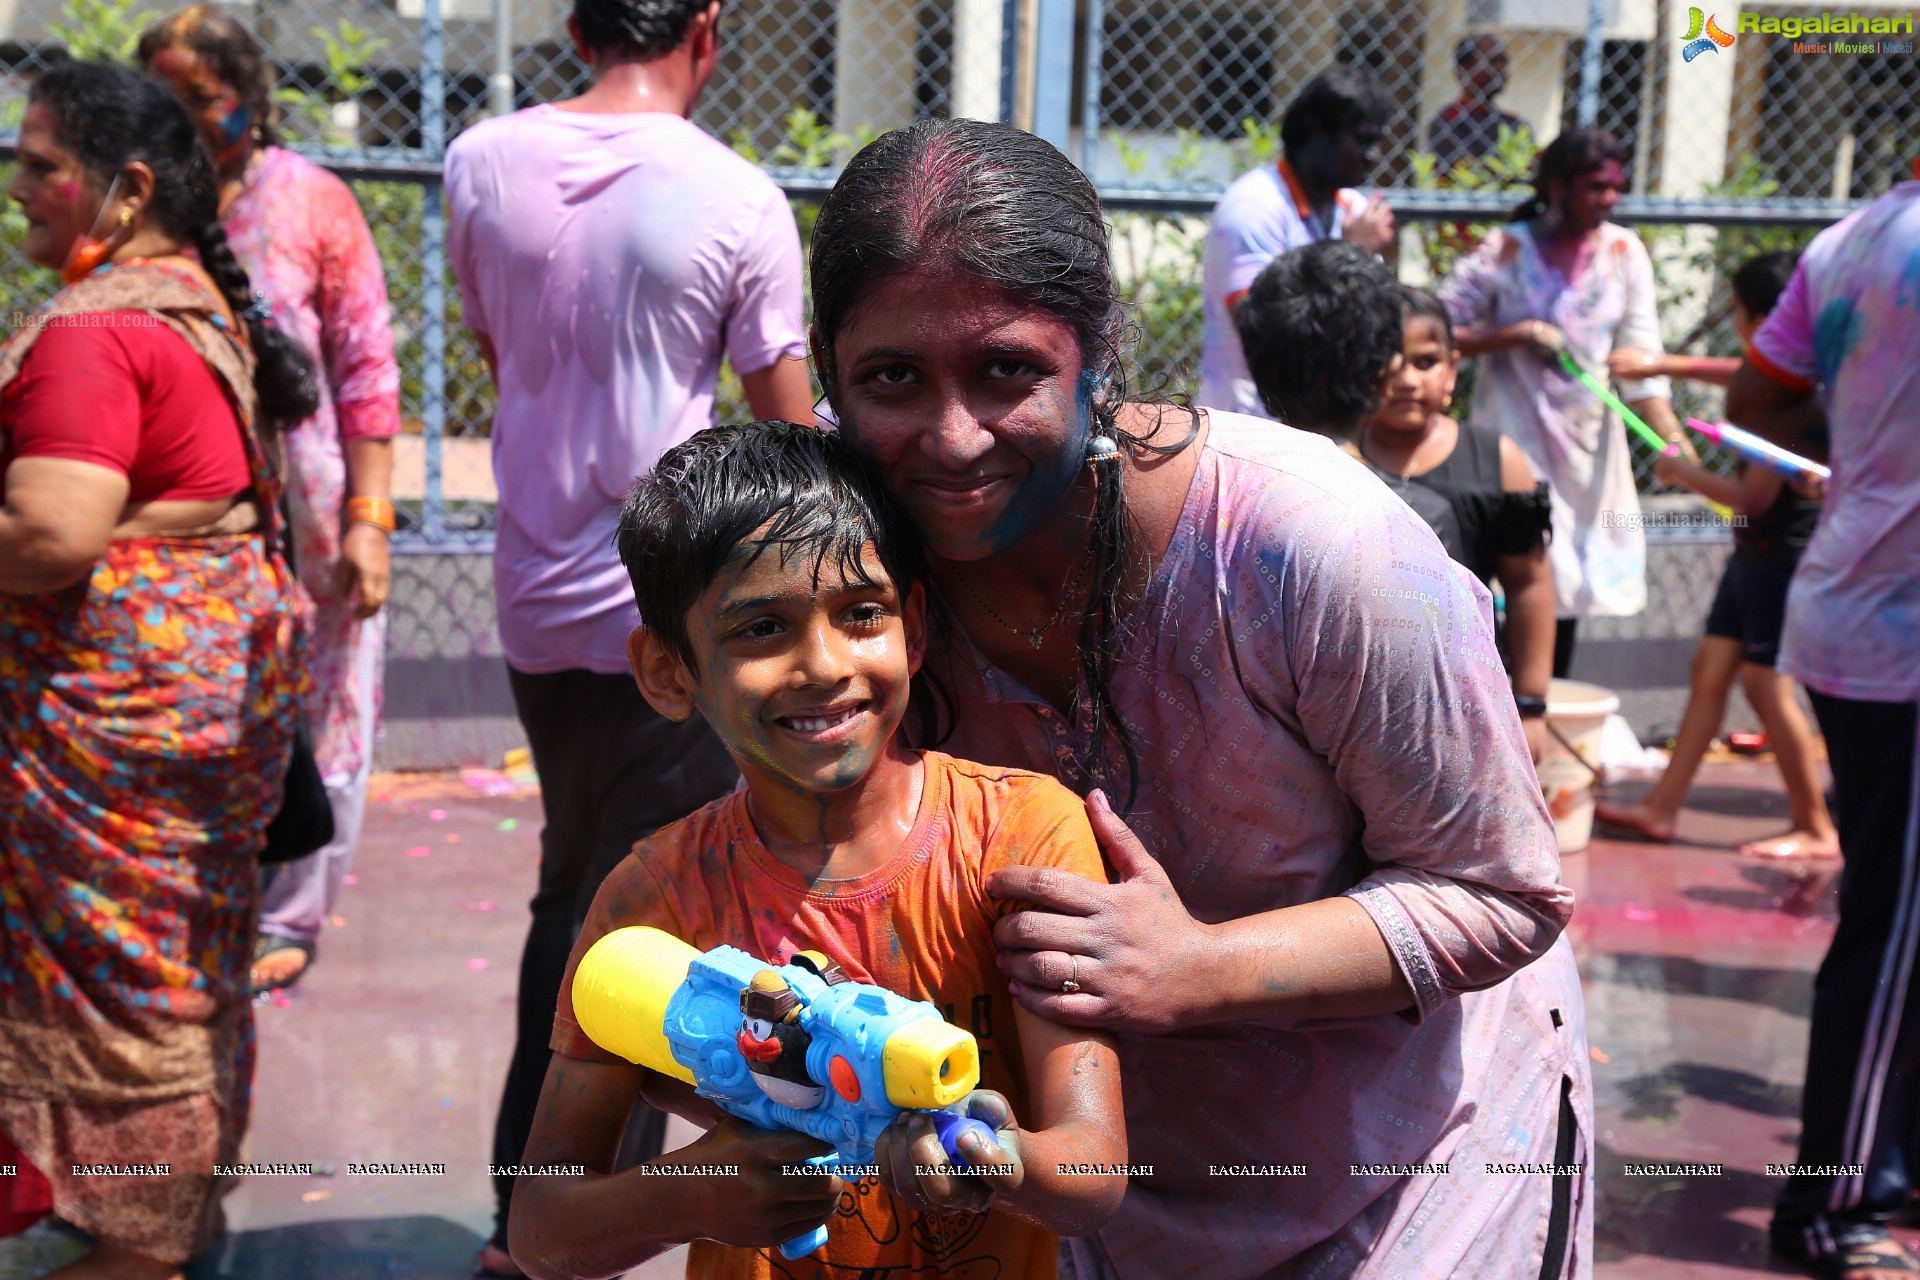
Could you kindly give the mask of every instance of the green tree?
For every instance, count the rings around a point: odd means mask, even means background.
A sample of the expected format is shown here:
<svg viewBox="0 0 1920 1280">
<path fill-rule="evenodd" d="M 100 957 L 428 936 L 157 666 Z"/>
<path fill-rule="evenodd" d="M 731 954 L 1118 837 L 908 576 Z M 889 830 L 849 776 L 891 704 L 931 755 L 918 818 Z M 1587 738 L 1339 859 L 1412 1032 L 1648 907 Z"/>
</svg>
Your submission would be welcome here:
<svg viewBox="0 0 1920 1280">
<path fill-rule="evenodd" d="M 132 63 L 140 35 L 159 14 L 138 6 L 141 0 L 67 0 L 62 8 L 60 20 L 49 24 L 49 33 L 64 46 L 70 57 L 80 60 Z"/>
<path fill-rule="evenodd" d="M 375 55 L 389 46 L 388 40 L 344 18 L 335 33 L 317 25 L 310 28 L 310 34 L 321 43 L 324 80 L 316 87 L 296 86 L 278 88 L 274 98 L 307 133 L 323 136 L 332 128 L 334 105 L 354 101 L 374 87 L 376 82 L 365 71 Z"/>
</svg>

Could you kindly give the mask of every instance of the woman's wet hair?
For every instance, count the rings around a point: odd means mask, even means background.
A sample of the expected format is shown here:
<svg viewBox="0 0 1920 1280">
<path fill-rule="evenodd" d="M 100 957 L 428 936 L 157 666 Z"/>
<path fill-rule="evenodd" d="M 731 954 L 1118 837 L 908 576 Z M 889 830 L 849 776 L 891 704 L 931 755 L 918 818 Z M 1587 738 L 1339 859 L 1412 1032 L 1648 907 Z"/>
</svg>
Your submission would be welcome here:
<svg viewBox="0 0 1920 1280">
<path fill-rule="evenodd" d="M 822 336 L 822 373 L 831 399 L 839 392 L 832 342 L 870 291 L 894 276 L 950 271 L 995 285 L 1070 324 L 1078 336 L 1085 365 L 1098 378 L 1116 375 L 1126 311 L 1117 294 L 1099 199 L 1084 174 L 1051 144 L 1009 125 L 968 120 L 928 119 L 883 135 L 853 157 L 823 204 L 812 241 L 810 271 L 815 325 Z"/>
<path fill-rule="evenodd" d="M 883 282 L 903 276 L 951 273 L 989 284 L 1069 325 L 1077 336 L 1084 370 L 1096 388 L 1092 404 L 1093 429 L 1137 454 L 1177 454 L 1198 435 L 1198 414 L 1184 440 L 1162 447 L 1118 428 L 1115 415 L 1126 398 L 1121 349 L 1128 325 L 1111 266 L 1104 215 L 1096 192 L 1083 173 L 1050 143 L 1008 125 L 960 119 L 926 119 L 879 137 L 852 158 L 824 203 L 812 238 L 810 273 L 819 370 L 830 401 L 843 418 L 835 342 L 865 301 Z M 1123 499 L 1122 466 L 1098 466 L 1092 534 L 1097 557 L 1092 594 L 1081 620 L 1082 683 L 1088 692 L 1091 734 L 1071 780 L 1083 791 L 1104 783 L 1109 737 L 1119 745 L 1127 765 L 1124 813 L 1136 795 L 1138 768 L 1134 747 L 1112 704 L 1110 688 L 1124 584 L 1141 553 Z"/>
<path fill-rule="evenodd" d="M 1259 274 L 1236 310 L 1235 320 L 1250 373 L 1266 409 L 1289 425 L 1341 436 L 1348 435 L 1375 404 L 1380 376 L 1403 351 L 1406 302 L 1391 267 L 1350 241 L 1318 241 L 1280 256 Z"/>
<path fill-rule="evenodd" d="M 1563 131 L 1541 150 L 1536 161 L 1532 195 L 1516 209 L 1512 221 L 1525 221 L 1541 216 L 1548 211 L 1550 185 L 1557 182 L 1566 191 L 1577 177 L 1596 171 L 1610 161 L 1630 170 L 1633 158 L 1623 143 L 1609 131 L 1595 128 L 1578 128 Z"/>
<path fill-rule="evenodd" d="M 694 16 L 706 9 L 711 0 L 576 0 L 572 10 L 584 44 L 589 51 L 616 50 L 627 56 L 644 60 L 662 56 L 681 45 Z"/>
<path fill-rule="evenodd" d="M 1757 321 L 1771 312 L 1790 281 L 1799 261 L 1798 252 L 1775 251 L 1755 256 L 1737 269 L 1729 281 L 1732 293 L 1741 303 L 1748 315 Z"/>
<path fill-rule="evenodd" d="M 250 112 L 254 137 L 261 146 L 279 146 L 278 108 L 274 98 L 276 75 L 265 53 L 247 26 L 218 6 L 197 3 L 179 10 L 147 28 L 140 38 L 136 55 L 139 66 L 150 71 L 156 58 L 167 49 L 180 49 L 196 54 L 214 76 L 231 87 Z"/>
<path fill-rule="evenodd" d="M 129 67 L 71 60 L 44 72 L 36 82 L 28 100 L 50 111 L 55 142 L 76 157 L 91 183 L 103 193 L 130 162 L 144 163 L 154 174 L 153 194 L 146 213 L 162 232 L 196 249 L 201 263 L 240 322 L 245 322 L 256 362 L 255 385 L 262 420 L 283 427 L 312 416 L 319 403 L 310 359 L 288 336 L 248 311 L 254 301 L 250 278 L 235 257 L 219 221 L 219 182 L 213 161 L 186 110 L 164 84 Z"/>
<path fill-rule="evenodd" d="M 641 618 L 666 649 L 696 674 L 701 666 L 686 623 L 693 608 L 727 565 L 744 552 L 747 564 L 772 551 L 784 565 L 800 558 L 816 585 L 830 566 L 843 580 L 877 586 L 862 555 L 868 545 L 902 599 L 927 576 L 920 538 L 904 515 L 836 433 L 782 420 L 710 427 L 665 452 L 651 472 L 634 483 L 622 506 L 615 544 L 630 579 Z M 926 678 L 915 678 L 914 706 L 928 735 L 938 736 L 940 690 Z"/>
</svg>

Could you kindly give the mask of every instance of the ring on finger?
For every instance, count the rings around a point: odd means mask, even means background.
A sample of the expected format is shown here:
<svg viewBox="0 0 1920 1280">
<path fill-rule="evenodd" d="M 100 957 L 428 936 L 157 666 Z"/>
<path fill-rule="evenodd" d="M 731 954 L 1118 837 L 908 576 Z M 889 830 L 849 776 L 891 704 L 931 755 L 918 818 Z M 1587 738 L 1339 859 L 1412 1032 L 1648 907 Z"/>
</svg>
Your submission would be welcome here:
<svg viewBox="0 0 1920 1280">
<path fill-rule="evenodd" d="M 1070 994 L 1079 992 L 1082 988 L 1077 979 L 1078 954 L 1072 954 L 1070 958 L 1071 965 L 1069 977 L 1062 982 L 1060 988 L 1062 992 Z"/>
</svg>

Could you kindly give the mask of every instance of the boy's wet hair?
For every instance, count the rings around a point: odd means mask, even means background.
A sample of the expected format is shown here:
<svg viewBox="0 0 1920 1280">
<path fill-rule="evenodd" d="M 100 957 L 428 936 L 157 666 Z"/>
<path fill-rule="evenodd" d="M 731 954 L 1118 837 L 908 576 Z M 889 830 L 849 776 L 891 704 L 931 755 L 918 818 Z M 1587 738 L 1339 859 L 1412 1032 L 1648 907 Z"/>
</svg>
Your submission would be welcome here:
<svg viewBox="0 0 1920 1280">
<path fill-rule="evenodd" d="M 1753 320 L 1758 321 L 1772 311 L 1790 281 L 1799 261 L 1799 255 L 1793 252 L 1777 251 L 1759 255 L 1747 261 L 1731 277 L 1730 286 L 1733 293 Z"/>
<path fill-rule="evenodd" d="M 1455 345 L 1454 332 L 1451 317 L 1445 306 L 1437 296 L 1430 291 L 1416 286 L 1400 284 L 1404 319 L 1424 318 L 1431 321 L 1439 327 L 1445 347 L 1451 351 Z"/>
<path fill-rule="evenodd" d="M 868 543 L 902 598 L 926 573 L 918 539 L 903 515 L 835 433 L 779 420 L 710 427 L 664 453 L 652 472 L 635 483 L 624 501 L 616 540 L 643 622 L 690 671 L 699 671 L 686 624 L 691 609 L 737 552 L 746 547 L 749 562 L 772 548 L 784 563 L 803 555 L 816 584 L 830 562 L 847 580 L 878 586 L 861 559 Z"/>
<path fill-rule="evenodd" d="M 1291 426 L 1346 437 L 1376 402 L 1378 378 L 1404 350 L 1403 300 L 1393 270 L 1351 241 L 1328 240 L 1291 250 L 1265 267 L 1236 309 L 1235 320 L 1250 374 L 1267 411 Z"/>
</svg>

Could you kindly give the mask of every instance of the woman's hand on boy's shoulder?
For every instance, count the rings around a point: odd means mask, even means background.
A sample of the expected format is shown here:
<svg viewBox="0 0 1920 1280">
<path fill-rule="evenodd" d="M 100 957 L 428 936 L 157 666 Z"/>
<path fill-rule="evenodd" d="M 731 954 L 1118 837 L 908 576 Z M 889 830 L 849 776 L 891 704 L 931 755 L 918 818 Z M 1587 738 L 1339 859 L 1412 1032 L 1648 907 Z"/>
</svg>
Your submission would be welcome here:
<svg viewBox="0 0 1920 1280">
<path fill-rule="evenodd" d="M 988 1125 L 995 1133 L 991 1140 L 975 1131 L 959 1138 L 960 1156 L 948 1155 L 929 1117 L 924 1112 L 903 1112 L 883 1131 L 874 1148 L 882 1184 L 902 1203 L 931 1213 L 986 1212 L 996 1195 L 1017 1191 L 1026 1178 L 1020 1150 L 1020 1130 L 1011 1105 L 1003 1095 L 993 1090 L 973 1090 L 961 1104 L 964 1115 Z"/>
<path fill-rule="evenodd" d="M 727 1114 L 699 1140 L 654 1162 L 667 1165 L 737 1168 L 738 1174 L 699 1176 L 699 1190 L 688 1202 L 688 1239 L 711 1239 L 723 1244 L 753 1248 L 776 1245 L 808 1233 L 827 1220 L 845 1184 L 824 1170 L 802 1169 L 808 1159 L 831 1152 L 831 1146 L 800 1132 L 763 1130 Z"/>
<path fill-rule="evenodd" d="M 1210 958 L 1209 929 L 1186 910 L 1167 873 L 1098 790 L 1088 797 L 1087 810 L 1093 831 L 1117 878 L 1113 884 L 1094 883 L 1046 868 L 1015 866 L 994 872 L 987 887 L 992 897 L 1024 901 L 1025 908 L 998 919 L 994 929 L 998 967 L 1010 979 L 1010 992 L 1029 1013 L 1056 1024 L 1140 1034 L 1163 1034 L 1209 1018 L 1219 978 L 1206 961 Z"/>
</svg>

